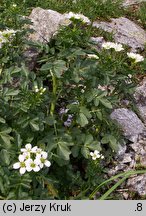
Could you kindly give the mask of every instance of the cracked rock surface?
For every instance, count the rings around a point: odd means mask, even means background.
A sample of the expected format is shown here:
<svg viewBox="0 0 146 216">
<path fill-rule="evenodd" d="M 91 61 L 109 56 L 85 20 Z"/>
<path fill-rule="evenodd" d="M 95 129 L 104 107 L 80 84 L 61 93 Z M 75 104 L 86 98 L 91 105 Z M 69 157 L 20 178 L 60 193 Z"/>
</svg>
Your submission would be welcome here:
<svg viewBox="0 0 146 216">
<path fill-rule="evenodd" d="M 114 34 L 114 38 L 115 42 L 124 44 L 130 46 L 132 51 L 136 51 L 138 48 L 142 50 L 144 49 L 144 45 L 146 42 L 146 32 L 138 25 L 132 21 L 124 17 L 120 17 L 115 19 L 116 18 L 111 19 L 111 22 L 105 22 L 97 21 L 93 23 L 93 26 L 101 29 L 108 32 L 112 32 Z"/>
</svg>

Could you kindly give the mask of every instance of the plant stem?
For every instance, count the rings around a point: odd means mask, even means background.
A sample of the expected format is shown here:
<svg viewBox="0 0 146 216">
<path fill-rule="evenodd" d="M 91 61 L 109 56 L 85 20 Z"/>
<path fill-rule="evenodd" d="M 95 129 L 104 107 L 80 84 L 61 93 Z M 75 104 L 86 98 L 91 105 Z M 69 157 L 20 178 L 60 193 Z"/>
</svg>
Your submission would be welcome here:
<svg viewBox="0 0 146 216">
<path fill-rule="evenodd" d="M 53 92 L 53 99 L 51 103 L 50 113 L 53 117 L 54 114 L 56 102 L 56 98 L 57 86 L 57 82 L 56 78 L 52 72 L 50 69 L 50 72 L 52 77 L 53 89 L 52 94 Z M 54 129 L 56 137 L 57 137 L 57 130 L 55 122 L 54 122 L 53 126 L 54 124 Z"/>
<path fill-rule="evenodd" d="M 50 72 L 52 77 L 53 89 L 53 100 L 51 104 L 50 113 L 52 116 L 53 116 L 55 108 L 56 103 L 56 99 L 57 85 L 56 78 L 52 72 L 51 70 Z"/>
</svg>

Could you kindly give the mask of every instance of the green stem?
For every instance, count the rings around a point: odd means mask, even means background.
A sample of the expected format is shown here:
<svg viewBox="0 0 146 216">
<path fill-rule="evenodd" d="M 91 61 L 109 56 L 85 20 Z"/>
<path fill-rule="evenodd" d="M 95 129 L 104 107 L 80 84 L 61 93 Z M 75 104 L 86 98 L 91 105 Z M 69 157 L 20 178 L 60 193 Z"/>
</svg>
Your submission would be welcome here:
<svg viewBox="0 0 146 216">
<path fill-rule="evenodd" d="M 53 100 L 51 104 L 50 113 L 53 117 L 54 113 L 56 101 L 56 97 L 57 87 L 57 83 L 56 78 L 52 72 L 51 70 L 50 72 L 52 77 L 53 89 Z"/>
<path fill-rule="evenodd" d="M 50 113 L 53 117 L 55 109 L 56 102 L 56 98 L 57 86 L 57 82 L 56 78 L 52 72 L 50 69 L 50 72 L 52 77 L 53 89 L 52 93 L 53 91 L 53 100 L 51 104 Z M 54 123 L 54 129 L 56 137 L 57 137 L 57 130 L 55 122 Z"/>
</svg>

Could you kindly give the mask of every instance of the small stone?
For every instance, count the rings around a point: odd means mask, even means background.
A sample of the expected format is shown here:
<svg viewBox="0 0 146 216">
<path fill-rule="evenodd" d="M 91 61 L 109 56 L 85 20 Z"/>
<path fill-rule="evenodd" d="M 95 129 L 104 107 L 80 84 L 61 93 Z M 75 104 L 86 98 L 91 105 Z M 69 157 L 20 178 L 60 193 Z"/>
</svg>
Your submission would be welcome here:
<svg viewBox="0 0 146 216">
<path fill-rule="evenodd" d="M 138 196 L 145 196 L 146 194 L 146 174 L 142 174 L 144 175 L 139 175 L 135 177 L 135 176 L 128 179 L 127 184 L 127 185 L 131 191 L 136 192 L 140 195 Z"/>
<path fill-rule="evenodd" d="M 139 111 L 139 113 L 145 125 L 146 123 L 146 79 L 144 79 L 140 85 L 136 88 L 134 95 L 136 106 Z"/>
<path fill-rule="evenodd" d="M 143 123 L 142 122 L 134 112 L 125 108 L 118 108 L 120 109 L 116 109 L 111 113 L 110 117 L 117 122 L 123 131 L 124 134 L 126 138 L 133 142 L 135 142 L 137 141 L 140 134 L 142 134 L 145 128 Z"/>
</svg>

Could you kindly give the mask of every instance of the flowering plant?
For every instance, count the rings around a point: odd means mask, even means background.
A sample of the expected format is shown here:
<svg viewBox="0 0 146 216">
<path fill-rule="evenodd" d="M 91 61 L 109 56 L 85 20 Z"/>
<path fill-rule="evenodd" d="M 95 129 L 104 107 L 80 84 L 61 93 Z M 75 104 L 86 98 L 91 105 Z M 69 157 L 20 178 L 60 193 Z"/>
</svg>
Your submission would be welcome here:
<svg viewBox="0 0 146 216">
<path fill-rule="evenodd" d="M 77 196 L 83 190 L 92 190 L 95 185 L 101 183 L 105 175 L 104 166 L 106 159 L 110 159 L 117 150 L 121 139 L 123 139 L 116 125 L 110 118 L 110 114 L 113 108 L 119 105 L 122 98 L 130 94 L 134 87 L 134 81 L 137 70 L 142 73 L 143 69 L 144 58 L 131 65 L 124 45 L 111 42 L 105 42 L 99 51 L 90 40 L 90 36 L 91 27 L 83 22 L 84 21 L 76 16 L 68 26 L 63 26 L 48 44 L 43 44 L 24 41 L 17 54 L 20 40 L 15 40 L 20 32 L 19 29 L 11 35 L 15 39 L 7 43 L 3 43 L 0 52 L 1 57 L 0 62 L 1 66 L 0 71 L 0 108 L 0 174 L 3 176 L 0 187 L 3 199 L 62 199 Z M 31 72 L 24 59 L 24 52 L 31 44 L 31 49 L 36 49 L 38 54 L 34 68 Z M 101 177 L 97 178 L 97 173 Z"/>
</svg>

